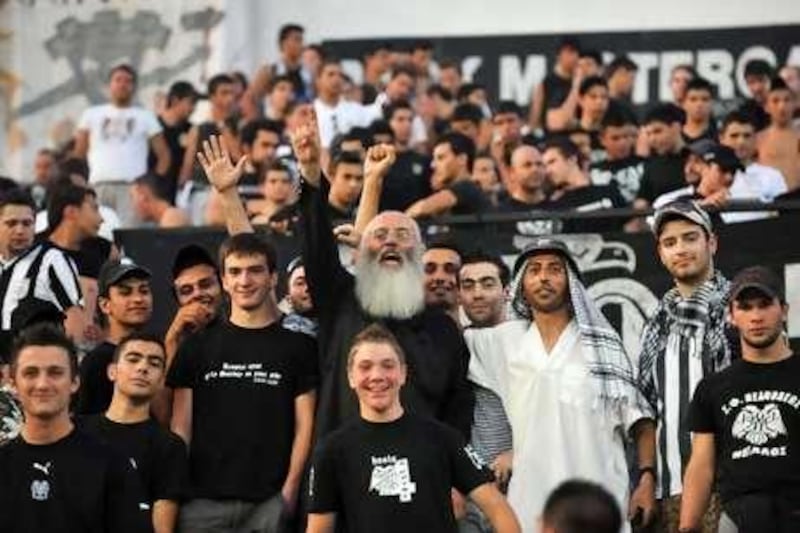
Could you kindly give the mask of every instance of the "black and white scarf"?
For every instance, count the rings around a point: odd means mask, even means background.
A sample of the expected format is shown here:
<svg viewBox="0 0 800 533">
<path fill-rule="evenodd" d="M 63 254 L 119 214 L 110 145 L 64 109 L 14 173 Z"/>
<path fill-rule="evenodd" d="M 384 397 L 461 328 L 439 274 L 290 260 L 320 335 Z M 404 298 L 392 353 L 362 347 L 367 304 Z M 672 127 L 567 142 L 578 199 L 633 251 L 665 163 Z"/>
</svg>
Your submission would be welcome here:
<svg viewBox="0 0 800 533">
<path fill-rule="evenodd" d="M 702 358 L 704 375 L 718 371 L 729 365 L 732 359 L 732 355 L 726 332 L 726 314 L 730 283 L 719 271 L 715 271 L 714 275 L 694 291 L 690 297 L 683 299 L 675 286 L 666 293 L 652 317 L 645 326 L 642 337 L 642 350 L 639 360 L 639 378 L 642 390 L 653 407 L 657 405 L 658 395 L 653 374 L 657 360 L 665 355 L 670 335 L 677 335 L 679 353 Z"/>
</svg>

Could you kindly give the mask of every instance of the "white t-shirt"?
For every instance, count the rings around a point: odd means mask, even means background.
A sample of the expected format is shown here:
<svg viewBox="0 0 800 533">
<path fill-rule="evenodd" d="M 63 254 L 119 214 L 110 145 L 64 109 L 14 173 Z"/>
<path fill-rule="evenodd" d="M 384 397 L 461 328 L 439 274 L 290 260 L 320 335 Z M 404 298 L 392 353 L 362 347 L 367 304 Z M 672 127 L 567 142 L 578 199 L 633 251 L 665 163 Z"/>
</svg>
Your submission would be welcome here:
<svg viewBox="0 0 800 533">
<path fill-rule="evenodd" d="M 374 106 L 366 106 L 341 99 L 336 106 L 332 107 L 326 104 L 318 98 L 313 103 L 317 117 L 322 147 L 328 149 L 336 135 L 348 133 L 353 127 L 367 127 L 376 119 L 380 117 Z"/>
<path fill-rule="evenodd" d="M 730 190 L 732 198 L 751 198 L 755 197 L 767 202 L 773 201 L 776 197 L 788 192 L 788 188 L 781 172 L 775 168 L 756 163 L 752 163 L 746 167 L 745 172 L 737 172 Z"/>
<path fill-rule="evenodd" d="M 118 107 L 111 104 L 105 104 L 91 107 L 83 112 L 77 128 L 89 132 L 88 162 L 90 170 L 89 182 L 93 185 L 104 182 L 117 181 L 131 182 L 138 177 L 146 173 L 150 138 L 163 131 L 155 114 L 141 107 Z"/>
</svg>

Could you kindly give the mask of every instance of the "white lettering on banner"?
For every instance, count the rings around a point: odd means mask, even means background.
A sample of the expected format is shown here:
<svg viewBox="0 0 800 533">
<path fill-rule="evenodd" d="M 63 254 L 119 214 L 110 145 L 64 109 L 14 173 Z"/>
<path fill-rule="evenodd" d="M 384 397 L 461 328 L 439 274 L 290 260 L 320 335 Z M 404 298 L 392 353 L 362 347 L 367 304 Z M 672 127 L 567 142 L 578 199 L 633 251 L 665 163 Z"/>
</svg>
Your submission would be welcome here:
<svg viewBox="0 0 800 533">
<path fill-rule="evenodd" d="M 677 66 L 686 64 L 691 65 L 694 63 L 694 56 L 692 52 L 688 50 L 681 50 L 677 51 L 672 51 L 662 52 L 660 56 L 658 90 L 658 98 L 662 101 L 672 101 L 672 94 L 670 83 L 672 69 Z"/>
<path fill-rule="evenodd" d="M 533 90 L 544 78 L 547 72 L 547 64 L 546 57 L 542 55 L 528 55 L 525 59 L 525 66 L 521 66 L 520 58 L 515 55 L 502 55 L 499 60 L 499 82 L 500 100 L 513 100 L 519 105 L 525 105 L 530 101 Z"/>
<path fill-rule="evenodd" d="M 461 64 L 463 79 L 468 82 L 472 82 L 476 73 L 481 66 L 483 62 L 483 58 L 480 56 L 476 56 L 468 56 L 463 59 Z"/>
<path fill-rule="evenodd" d="M 632 97 L 632 101 L 637 104 L 642 104 L 649 101 L 649 94 L 650 70 L 657 69 L 659 62 L 657 52 L 633 52 L 628 54 L 631 60 L 637 64 L 638 68 L 636 75 Z"/>
<path fill-rule="evenodd" d="M 342 71 L 353 80 L 354 84 L 359 84 L 363 83 L 363 65 L 361 61 L 354 59 L 343 59 L 341 62 Z"/>
<path fill-rule="evenodd" d="M 717 86 L 717 97 L 720 99 L 730 99 L 735 97 L 735 88 L 732 77 L 734 66 L 734 60 L 732 54 L 726 50 L 700 50 L 697 55 L 696 69 L 699 75 L 713 84 Z"/>
<path fill-rule="evenodd" d="M 741 93 L 751 97 L 751 94 L 747 88 L 744 78 L 744 70 L 747 64 L 753 60 L 763 60 L 773 66 L 777 65 L 777 60 L 774 52 L 765 46 L 757 45 L 745 49 L 739 57 L 736 70 L 736 82 Z"/>
<path fill-rule="evenodd" d="M 786 60 L 784 64 L 791 65 L 800 66 L 800 45 L 796 45 L 791 48 Z"/>
<path fill-rule="evenodd" d="M 203 381 L 221 380 L 221 379 L 250 381 L 254 384 L 265 384 L 271 386 L 276 386 L 280 385 L 282 378 L 282 373 L 274 371 L 269 371 L 263 368 L 262 363 L 238 364 L 223 362 L 220 370 L 211 370 L 205 373 L 203 377 Z"/>
</svg>

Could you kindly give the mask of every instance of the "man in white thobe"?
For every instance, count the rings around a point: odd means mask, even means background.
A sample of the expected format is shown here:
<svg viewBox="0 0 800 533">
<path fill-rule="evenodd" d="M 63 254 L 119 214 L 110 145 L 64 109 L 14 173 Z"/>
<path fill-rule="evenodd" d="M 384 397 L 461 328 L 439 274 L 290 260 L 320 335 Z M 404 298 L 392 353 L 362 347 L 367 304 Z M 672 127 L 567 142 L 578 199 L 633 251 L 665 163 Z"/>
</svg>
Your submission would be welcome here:
<svg viewBox="0 0 800 533">
<path fill-rule="evenodd" d="M 648 406 L 635 384 L 633 364 L 625 353 L 620 338 L 590 299 L 579 278 L 578 269 L 566 246 L 560 241 L 548 237 L 535 240 L 516 260 L 512 308 L 518 318 L 492 328 L 465 330 L 465 337 L 472 354 L 469 371 L 470 380 L 497 393 L 505 406 L 513 433 L 513 471 L 508 492 L 509 502 L 519 518 L 525 532 L 535 532 L 538 517 L 550 492 L 565 480 L 579 478 L 602 484 L 614 495 L 625 513 L 628 508 L 629 477 L 624 448 L 624 440 L 628 432 L 639 433 L 637 423 L 651 417 Z M 639 448 L 639 463 L 651 467 L 653 451 Z M 635 501 L 630 507 L 646 509 L 652 503 Z"/>
</svg>

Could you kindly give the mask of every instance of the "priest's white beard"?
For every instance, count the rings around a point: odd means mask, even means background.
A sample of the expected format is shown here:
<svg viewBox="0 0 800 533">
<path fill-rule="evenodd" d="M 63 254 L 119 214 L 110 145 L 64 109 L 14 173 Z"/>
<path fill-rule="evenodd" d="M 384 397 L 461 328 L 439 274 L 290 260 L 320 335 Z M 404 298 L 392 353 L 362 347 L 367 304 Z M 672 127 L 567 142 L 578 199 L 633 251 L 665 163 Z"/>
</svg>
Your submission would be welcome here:
<svg viewBox="0 0 800 533">
<path fill-rule="evenodd" d="M 361 306 L 366 312 L 375 317 L 399 319 L 408 319 L 420 312 L 424 307 L 424 275 L 421 263 L 421 250 L 415 249 L 404 254 L 403 266 L 398 269 L 389 269 L 382 267 L 378 260 L 378 256 L 362 249 L 356 264 L 355 287 L 356 296 Z"/>
</svg>

